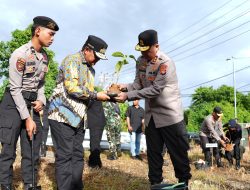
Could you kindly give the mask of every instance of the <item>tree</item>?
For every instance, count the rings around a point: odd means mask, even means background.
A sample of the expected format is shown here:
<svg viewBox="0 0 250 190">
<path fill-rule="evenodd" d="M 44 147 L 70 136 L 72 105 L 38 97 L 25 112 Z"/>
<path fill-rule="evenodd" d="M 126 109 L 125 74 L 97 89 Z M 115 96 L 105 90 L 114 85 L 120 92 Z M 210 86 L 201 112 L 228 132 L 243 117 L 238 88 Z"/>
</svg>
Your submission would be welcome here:
<svg viewBox="0 0 250 190">
<path fill-rule="evenodd" d="M 212 112 L 215 106 L 220 106 L 223 110 L 224 115 L 223 118 L 223 122 L 226 123 L 230 119 L 234 118 L 234 91 L 233 87 L 223 85 L 217 89 L 213 89 L 212 87 L 203 87 L 197 88 L 192 96 L 192 103 L 189 109 L 185 111 L 185 118 L 186 122 L 188 121 L 187 127 L 189 131 L 198 131 L 204 118 Z M 237 91 L 237 118 L 239 122 L 250 122 L 249 104 L 250 106 L 250 95 L 245 95 Z"/>
<path fill-rule="evenodd" d="M 24 30 L 18 30 L 18 29 L 12 32 L 12 37 L 10 41 L 6 42 L 1 41 L 0 44 L 0 78 L 5 77 L 6 77 L 7 80 L 9 76 L 8 70 L 9 66 L 9 59 L 13 51 L 24 44 L 28 42 L 31 38 L 31 25 L 30 25 Z M 54 52 L 45 48 L 45 52 L 46 51 L 48 55 L 49 65 L 49 71 L 46 76 L 45 81 L 45 94 L 46 98 L 50 97 L 52 92 L 55 87 L 56 83 L 56 77 L 58 74 L 58 65 L 56 61 L 54 61 L 54 56 L 55 56 Z M 0 101 L 2 98 L 3 93 L 0 90 Z M 7 84 L 5 82 L 1 88 L 2 89 L 6 89 L 2 87 Z"/>
</svg>

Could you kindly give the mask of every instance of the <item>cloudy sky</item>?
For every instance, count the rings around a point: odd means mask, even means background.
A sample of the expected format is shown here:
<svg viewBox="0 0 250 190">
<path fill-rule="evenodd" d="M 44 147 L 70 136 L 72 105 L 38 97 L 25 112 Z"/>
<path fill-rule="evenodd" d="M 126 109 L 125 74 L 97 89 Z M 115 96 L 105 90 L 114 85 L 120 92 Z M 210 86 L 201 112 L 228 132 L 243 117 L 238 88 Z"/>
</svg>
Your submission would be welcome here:
<svg viewBox="0 0 250 190">
<path fill-rule="evenodd" d="M 190 98 L 186 96 L 193 93 L 195 88 L 189 88 L 233 72 L 233 61 L 235 65 L 235 70 L 244 69 L 236 73 L 236 87 L 241 91 L 249 91 L 250 87 L 250 79 L 249 75 L 250 71 L 250 0 L 209 0 L 205 1 L 195 0 L 160 0 L 156 1 L 148 0 L 62 0 L 44 0 L 40 1 L 32 0 L 0 0 L 0 41 L 6 41 L 10 40 L 12 31 L 16 29 L 25 29 L 32 21 L 33 17 L 42 15 L 52 17 L 58 24 L 60 29 L 56 35 L 54 43 L 50 48 L 55 52 L 57 61 L 61 63 L 62 59 L 66 56 L 80 50 L 88 35 L 92 34 L 103 38 L 109 45 L 107 53 L 109 61 L 100 61 L 96 66 L 98 80 L 103 73 L 107 79 L 114 71 L 114 66 L 118 59 L 111 56 L 114 51 L 121 51 L 126 54 L 132 54 L 137 57 L 140 54 L 133 49 L 137 42 L 138 33 L 148 29 L 154 29 L 158 31 L 160 46 L 161 50 L 167 53 L 176 63 L 180 87 L 183 95 L 184 108 L 190 104 Z M 129 82 L 133 81 L 135 64 L 132 60 L 129 65 L 127 65 L 122 69 L 119 82 Z M 228 76 L 205 84 L 202 86 L 212 86 L 215 88 L 223 84 L 233 86 L 233 75 Z"/>
</svg>

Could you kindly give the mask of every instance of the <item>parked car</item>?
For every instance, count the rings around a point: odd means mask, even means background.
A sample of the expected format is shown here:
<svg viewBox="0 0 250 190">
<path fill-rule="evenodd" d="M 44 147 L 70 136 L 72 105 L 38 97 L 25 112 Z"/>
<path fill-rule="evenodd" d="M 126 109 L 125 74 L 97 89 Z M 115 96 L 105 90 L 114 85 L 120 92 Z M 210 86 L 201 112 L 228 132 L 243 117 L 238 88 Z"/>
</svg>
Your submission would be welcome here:
<svg viewBox="0 0 250 190">
<path fill-rule="evenodd" d="M 199 133 L 195 132 L 189 132 L 187 133 L 188 135 L 189 142 L 195 142 L 196 144 L 200 144 L 200 140 Z"/>
</svg>

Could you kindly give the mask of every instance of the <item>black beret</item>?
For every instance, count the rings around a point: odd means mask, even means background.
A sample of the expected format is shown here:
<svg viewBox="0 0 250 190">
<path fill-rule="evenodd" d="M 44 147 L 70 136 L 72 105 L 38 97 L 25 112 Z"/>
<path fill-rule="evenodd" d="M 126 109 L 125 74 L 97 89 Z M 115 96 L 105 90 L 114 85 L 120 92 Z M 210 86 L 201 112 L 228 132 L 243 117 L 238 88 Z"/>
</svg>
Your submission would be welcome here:
<svg viewBox="0 0 250 190">
<path fill-rule="evenodd" d="M 34 18 L 33 21 L 34 23 L 32 24 L 37 25 L 44 27 L 45 27 L 52 30 L 57 31 L 59 30 L 59 28 L 56 22 L 52 19 L 48 17 L 44 16 L 38 16 Z"/>
<path fill-rule="evenodd" d="M 135 50 L 140 51 L 146 51 L 153 45 L 158 43 L 158 36 L 156 31 L 154 30 L 147 30 L 139 34 L 138 39 L 139 42 L 138 43 L 135 48 Z"/>
<path fill-rule="evenodd" d="M 106 42 L 100 38 L 93 35 L 89 35 L 88 38 L 85 43 L 84 46 L 88 46 L 90 49 L 94 50 L 95 54 L 95 55 L 101 59 L 107 59 L 106 55 L 105 54 L 106 50 L 108 46 Z"/>
</svg>

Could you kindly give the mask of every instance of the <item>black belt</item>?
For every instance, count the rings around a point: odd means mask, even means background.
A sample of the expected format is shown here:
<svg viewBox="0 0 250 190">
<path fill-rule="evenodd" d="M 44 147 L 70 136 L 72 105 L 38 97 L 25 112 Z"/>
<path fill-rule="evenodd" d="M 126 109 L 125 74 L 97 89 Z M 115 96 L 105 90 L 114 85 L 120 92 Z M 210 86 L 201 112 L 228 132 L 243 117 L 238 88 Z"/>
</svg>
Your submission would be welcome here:
<svg viewBox="0 0 250 190">
<path fill-rule="evenodd" d="M 24 98 L 25 99 L 32 102 L 32 101 L 36 101 L 37 99 L 37 92 L 23 91 L 22 90 L 22 94 Z"/>
<path fill-rule="evenodd" d="M 37 99 L 37 92 L 26 91 L 22 90 L 22 94 L 24 99 L 31 102 L 34 101 L 38 100 Z M 10 92 L 10 88 L 8 86 L 6 89 L 6 92 Z"/>
</svg>

